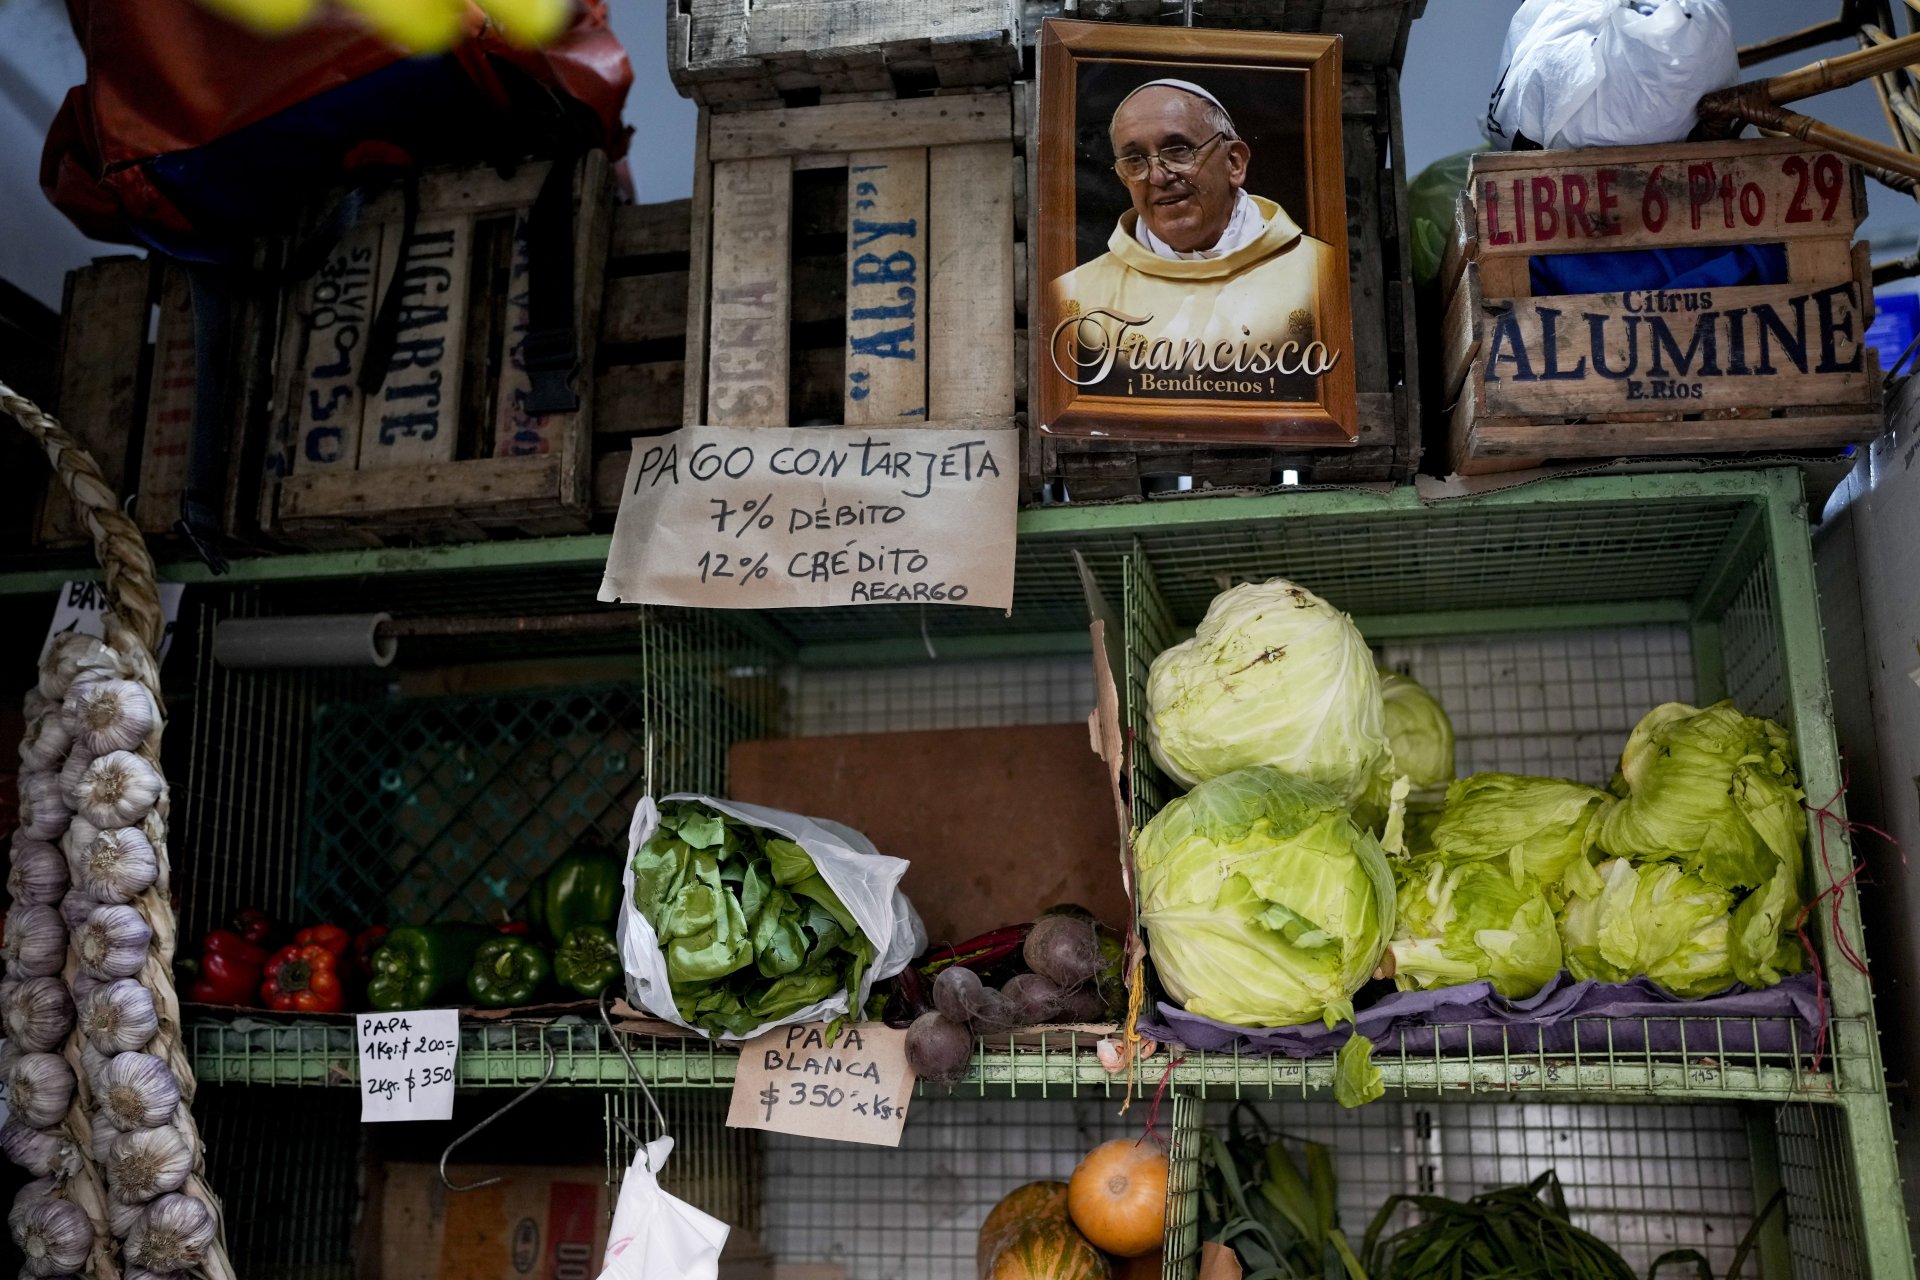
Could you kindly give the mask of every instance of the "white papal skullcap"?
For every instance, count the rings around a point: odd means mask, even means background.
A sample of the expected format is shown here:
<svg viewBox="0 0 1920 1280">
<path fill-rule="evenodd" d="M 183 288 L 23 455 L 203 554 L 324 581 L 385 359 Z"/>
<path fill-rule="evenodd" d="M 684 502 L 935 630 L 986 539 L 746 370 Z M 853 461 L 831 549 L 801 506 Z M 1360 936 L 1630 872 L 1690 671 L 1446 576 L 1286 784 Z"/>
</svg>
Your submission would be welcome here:
<svg viewBox="0 0 1920 1280">
<path fill-rule="evenodd" d="M 1120 105 L 1124 106 L 1126 102 L 1143 90 L 1154 87 L 1170 87 L 1206 100 L 1221 112 L 1231 127 L 1232 121 L 1231 115 L 1217 97 L 1197 84 L 1186 80 L 1174 78 L 1163 78 L 1154 80 L 1141 85 L 1128 94 L 1115 109 L 1116 115 Z"/>
</svg>

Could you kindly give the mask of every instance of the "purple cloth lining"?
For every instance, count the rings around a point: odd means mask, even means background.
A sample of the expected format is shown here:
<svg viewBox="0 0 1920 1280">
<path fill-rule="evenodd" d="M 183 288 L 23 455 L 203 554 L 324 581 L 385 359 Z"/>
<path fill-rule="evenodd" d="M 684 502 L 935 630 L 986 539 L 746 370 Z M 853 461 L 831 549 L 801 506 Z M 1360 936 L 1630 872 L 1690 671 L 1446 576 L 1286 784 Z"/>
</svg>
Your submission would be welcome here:
<svg viewBox="0 0 1920 1280">
<path fill-rule="evenodd" d="M 1319 1023 L 1268 1029 L 1242 1028 L 1190 1013 L 1165 1002 L 1138 1024 L 1141 1035 L 1203 1051 L 1301 1058 L 1332 1056 L 1356 1029 L 1373 1041 L 1377 1055 L 1457 1056 L 1514 1053 L 1615 1057 L 1648 1053 L 1692 1058 L 1758 1054 L 1811 1056 L 1819 1029 L 1819 998 L 1814 976 L 1802 973 L 1761 991 L 1739 987 L 1712 997 L 1682 1001 L 1643 978 L 1617 984 L 1574 980 L 1564 971 L 1538 993 L 1520 1001 L 1502 998 L 1486 980 L 1449 988 L 1395 992 L 1356 1013 L 1355 1024 L 1328 1029 Z"/>
</svg>

